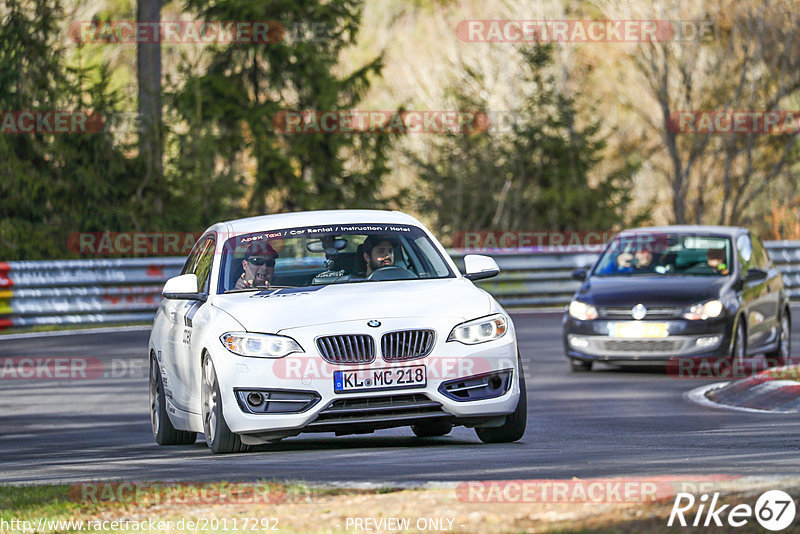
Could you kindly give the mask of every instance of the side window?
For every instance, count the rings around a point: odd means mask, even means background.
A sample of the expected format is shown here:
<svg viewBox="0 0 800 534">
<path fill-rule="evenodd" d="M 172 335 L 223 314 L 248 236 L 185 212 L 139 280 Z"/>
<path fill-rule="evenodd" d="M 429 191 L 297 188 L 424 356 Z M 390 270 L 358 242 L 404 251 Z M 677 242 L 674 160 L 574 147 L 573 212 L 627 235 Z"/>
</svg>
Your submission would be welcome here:
<svg viewBox="0 0 800 534">
<path fill-rule="evenodd" d="M 192 270 L 192 272 L 198 277 L 198 291 L 201 292 L 207 291 L 208 287 L 208 280 L 213 264 L 215 248 L 215 241 L 212 237 L 205 240 L 198 256 L 197 261 Z"/>
<path fill-rule="evenodd" d="M 742 274 L 744 274 L 747 270 L 753 266 L 753 254 L 751 242 L 749 235 L 743 234 L 738 237 L 736 242 L 740 265 Z"/>
<path fill-rule="evenodd" d="M 769 270 L 771 266 L 771 262 L 766 249 L 760 239 L 753 235 L 751 239 L 753 252 L 753 263 L 755 267 L 764 270 Z"/>
<path fill-rule="evenodd" d="M 187 274 L 194 273 L 194 266 L 196 265 L 197 259 L 200 254 L 205 247 L 206 243 L 198 241 L 193 247 L 181 271 L 181 275 Z"/>
</svg>

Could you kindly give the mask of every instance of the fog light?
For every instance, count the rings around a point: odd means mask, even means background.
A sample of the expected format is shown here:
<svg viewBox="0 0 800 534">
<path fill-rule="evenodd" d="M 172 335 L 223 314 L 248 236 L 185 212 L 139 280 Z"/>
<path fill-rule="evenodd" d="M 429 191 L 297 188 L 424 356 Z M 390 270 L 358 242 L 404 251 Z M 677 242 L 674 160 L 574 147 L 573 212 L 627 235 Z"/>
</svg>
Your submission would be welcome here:
<svg viewBox="0 0 800 534">
<path fill-rule="evenodd" d="M 455 401 L 468 401 L 481 400 L 499 397 L 504 394 L 510 389 L 511 383 L 512 370 L 502 370 L 485 374 L 456 379 L 441 384 L 438 390 L 440 393 Z"/>
<path fill-rule="evenodd" d="M 253 414 L 303 413 L 312 407 L 322 398 L 316 392 L 287 390 L 247 389 L 233 388 L 238 403 L 243 412 Z"/>
<path fill-rule="evenodd" d="M 720 336 L 710 336 L 708 337 L 701 337 L 696 340 L 696 346 L 702 348 L 714 346 L 718 344 L 720 340 Z"/>
<path fill-rule="evenodd" d="M 589 342 L 587 338 L 579 336 L 568 336 L 568 342 L 571 347 L 578 349 L 585 348 L 589 346 Z"/>
<path fill-rule="evenodd" d="M 497 390 L 503 387 L 503 379 L 499 376 L 495 375 L 490 378 L 488 382 L 488 385 L 491 390 Z"/>
<path fill-rule="evenodd" d="M 258 392 L 252 392 L 247 395 L 247 401 L 250 406 L 254 407 L 258 407 L 263 403 L 264 399 L 262 393 Z"/>
</svg>

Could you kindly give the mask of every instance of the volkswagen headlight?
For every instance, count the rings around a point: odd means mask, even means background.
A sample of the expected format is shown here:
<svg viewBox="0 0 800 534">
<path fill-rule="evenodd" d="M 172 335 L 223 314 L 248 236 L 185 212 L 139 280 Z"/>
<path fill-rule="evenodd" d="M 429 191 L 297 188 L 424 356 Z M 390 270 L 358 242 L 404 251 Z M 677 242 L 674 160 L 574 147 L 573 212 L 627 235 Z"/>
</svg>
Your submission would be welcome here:
<svg viewBox="0 0 800 534">
<path fill-rule="evenodd" d="M 508 329 L 508 319 L 500 314 L 494 315 L 470 321 L 460 324 L 453 328 L 446 341 L 455 341 L 470 345 L 491 341 L 503 337 Z"/>
<path fill-rule="evenodd" d="M 251 357 L 274 358 L 280 358 L 296 352 L 304 352 L 298 343 L 293 339 L 288 337 L 268 334 L 242 333 L 233 332 L 231 333 L 226 333 L 219 337 L 224 347 L 231 352 L 238 355 Z"/>
<path fill-rule="evenodd" d="M 711 300 L 706 302 L 693 305 L 684 310 L 683 317 L 689 320 L 706 320 L 706 319 L 719 317 L 722 313 L 724 308 L 720 300 Z"/>
<path fill-rule="evenodd" d="M 597 309 L 593 306 L 576 300 L 569 303 L 568 312 L 570 316 L 579 320 L 592 320 L 598 317 Z"/>
</svg>

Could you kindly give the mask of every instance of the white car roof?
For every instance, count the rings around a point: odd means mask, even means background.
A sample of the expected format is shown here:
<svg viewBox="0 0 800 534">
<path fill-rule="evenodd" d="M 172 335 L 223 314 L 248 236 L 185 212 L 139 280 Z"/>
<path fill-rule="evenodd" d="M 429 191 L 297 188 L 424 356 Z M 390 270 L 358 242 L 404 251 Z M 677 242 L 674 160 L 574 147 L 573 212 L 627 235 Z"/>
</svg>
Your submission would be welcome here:
<svg viewBox="0 0 800 534">
<path fill-rule="evenodd" d="M 262 231 L 307 226 L 316 226 L 330 224 L 365 224 L 370 223 L 393 224 L 407 224 L 425 228 L 418 220 L 411 216 L 397 211 L 375 210 L 352 210 L 328 210 L 297 212 L 259 216 L 222 222 L 212 226 L 209 230 L 214 229 L 218 230 L 229 229 L 236 235 Z"/>
</svg>

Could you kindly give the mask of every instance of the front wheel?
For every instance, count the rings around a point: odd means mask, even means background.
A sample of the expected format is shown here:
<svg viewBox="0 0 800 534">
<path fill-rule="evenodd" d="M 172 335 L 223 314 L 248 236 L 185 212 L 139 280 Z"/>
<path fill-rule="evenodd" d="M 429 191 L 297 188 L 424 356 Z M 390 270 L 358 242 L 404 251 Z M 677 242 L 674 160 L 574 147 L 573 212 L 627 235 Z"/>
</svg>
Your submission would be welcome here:
<svg viewBox="0 0 800 534">
<path fill-rule="evenodd" d="M 573 372 L 588 372 L 592 370 L 593 365 L 593 361 L 586 361 L 573 358 L 570 358 L 569 362 L 570 364 L 570 370 Z"/>
<path fill-rule="evenodd" d="M 149 385 L 149 398 L 151 421 L 151 427 L 155 441 L 159 445 L 182 445 L 195 443 L 197 437 L 196 432 L 184 431 L 175 429 L 167 414 L 165 394 L 159 366 L 155 356 L 151 355 L 150 362 Z"/>
<path fill-rule="evenodd" d="M 502 426 L 493 428 L 476 428 L 475 430 L 478 437 L 483 443 L 504 443 L 517 441 L 522 438 L 526 430 L 527 416 L 527 397 L 525 377 L 520 359 L 519 370 L 519 384 L 520 394 L 517 406 L 514 412 L 506 416 L 506 421 Z"/>
<path fill-rule="evenodd" d="M 788 309 L 781 314 L 779 338 L 778 345 L 775 351 L 766 353 L 767 361 L 768 365 L 778 365 L 778 366 L 791 364 L 791 324 Z"/>
<path fill-rule="evenodd" d="M 729 359 L 729 363 L 731 367 L 732 376 L 737 377 L 746 372 L 746 339 L 745 328 L 743 323 L 744 319 L 740 317 L 734 332 L 734 340 Z"/>
<path fill-rule="evenodd" d="M 202 372 L 202 396 L 203 424 L 206 442 L 213 453 L 218 454 L 237 452 L 244 452 L 248 451 L 248 446 L 243 444 L 239 435 L 232 432 L 226 423 L 223 416 L 220 390 L 214 367 L 210 357 L 206 354 L 203 359 Z"/>
</svg>

